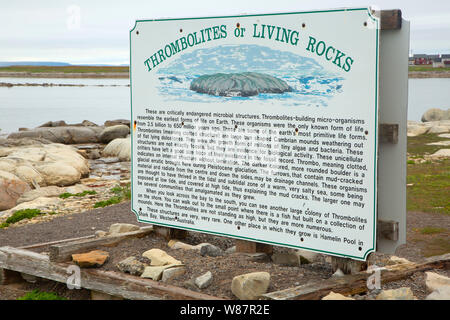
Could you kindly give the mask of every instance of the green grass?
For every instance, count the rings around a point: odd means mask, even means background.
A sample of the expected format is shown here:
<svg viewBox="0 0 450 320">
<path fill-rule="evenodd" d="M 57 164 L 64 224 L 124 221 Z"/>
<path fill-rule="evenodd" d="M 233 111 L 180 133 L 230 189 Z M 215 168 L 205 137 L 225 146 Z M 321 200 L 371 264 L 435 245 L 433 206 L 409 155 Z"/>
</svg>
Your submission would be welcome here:
<svg viewBox="0 0 450 320">
<path fill-rule="evenodd" d="M 410 159 L 407 163 L 407 182 L 410 186 L 407 187 L 407 209 L 411 211 L 430 212 L 435 213 L 450 214 L 450 203 L 449 199 L 450 189 L 450 159 L 443 159 L 434 161 L 427 161 L 420 163 Z M 414 158 L 423 158 L 425 154 L 431 154 L 442 148 L 442 146 L 427 146 L 428 143 L 445 140 L 434 134 L 427 134 L 414 137 L 408 137 L 408 143 L 407 150 L 410 156 Z"/>
<path fill-rule="evenodd" d="M 429 227 L 425 227 L 419 230 L 421 234 L 424 234 L 428 235 L 442 233 L 446 231 L 446 229 L 445 228 L 441 228 L 433 227 L 427 226 Z"/>
<path fill-rule="evenodd" d="M 40 291 L 37 289 L 34 290 L 25 294 L 24 296 L 17 298 L 17 300 L 68 300 L 65 298 L 60 296 L 55 293 L 51 292 Z"/>
<path fill-rule="evenodd" d="M 41 210 L 37 209 L 23 209 L 17 211 L 7 218 L 6 221 L 0 224 L 0 229 L 2 229 L 10 226 L 10 225 L 18 222 L 25 219 L 31 219 L 37 216 L 46 215 L 44 214 L 54 215 L 58 214 L 57 212 L 53 212 L 45 213 L 41 212 Z"/>
<path fill-rule="evenodd" d="M 92 190 L 93 191 L 84 191 L 80 193 L 75 194 L 69 193 L 63 193 L 59 195 L 59 198 L 66 199 L 70 197 L 82 197 L 88 195 L 93 195 L 97 194 L 97 192 Z"/>
<path fill-rule="evenodd" d="M 428 143 L 444 141 L 449 139 L 439 137 L 437 134 L 424 134 L 414 137 L 408 137 L 407 151 L 412 158 L 422 158 L 426 154 L 431 154 L 443 148 L 443 146 L 427 145 Z"/>
<path fill-rule="evenodd" d="M 110 205 L 117 204 L 123 201 L 132 199 L 131 198 L 131 193 L 130 184 L 125 185 L 124 187 L 120 186 L 116 186 L 111 189 L 110 188 L 110 192 L 114 194 L 114 196 L 104 201 L 100 201 L 94 204 L 94 208 L 105 207 Z"/>
<path fill-rule="evenodd" d="M 40 210 L 38 209 L 22 209 L 24 210 L 19 210 L 17 211 L 12 215 L 6 219 L 6 223 L 11 224 L 16 223 L 24 219 L 30 219 L 37 216 L 42 214 Z"/>
<path fill-rule="evenodd" d="M 417 65 L 419 66 L 409 66 L 409 71 L 428 71 L 443 72 L 450 71 L 450 67 L 433 68 L 432 66 L 421 66 Z"/>
<path fill-rule="evenodd" d="M 16 72 L 39 73 L 119 73 L 117 72 L 128 73 L 130 69 L 126 66 L 9 66 L 7 67 L 0 67 L 0 72 Z"/>
</svg>

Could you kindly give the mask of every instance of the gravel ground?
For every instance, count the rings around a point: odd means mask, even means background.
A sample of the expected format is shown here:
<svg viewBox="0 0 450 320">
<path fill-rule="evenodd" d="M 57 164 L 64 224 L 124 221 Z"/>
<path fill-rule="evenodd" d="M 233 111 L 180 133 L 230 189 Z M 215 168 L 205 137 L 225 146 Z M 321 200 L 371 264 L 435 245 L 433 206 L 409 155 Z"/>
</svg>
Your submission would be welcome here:
<svg viewBox="0 0 450 320">
<path fill-rule="evenodd" d="M 110 252 L 110 259 L 102 268 L 108 270 L 118 271 L 116 264 L 123 259 L 132 255 L 141 256 L 144 251 L 154 248 L 159 248 L 186 264 L 186 274 L 167 283 L 182 287 L 187 280 L 209 271 L 213 272 L 214 277 L 211 286 L 201 291 L 211 295 L 232 299 L 235 299 L 230 289 L 232 278 L 237 275 L 257 271 L 268 271 L 271 275 L 271 284 L 269 288 L 269 292 L 283 289 L 304 284 L 310 281 L 329 278 L 332 274 L 331 265 L 322 259 L 312 264 L 295 267 L 284 266 L 273 264 L 268 257 L 264 259 L 256 259 L 248 255 L 236 253 L 232 254 L 226 254 L 220 257 L 203 257 L 197 251 L 176 250 L 169 248 L 165 239 L 152 235 L 139 239 L 132 239 L 122 242 L 115 247 L 98 248 Z M 110 225 L 119 222 L 136 224 L 143 226 L 147 224 L 138 223 L 128 201 L 117 205 L 92 210 L 81 213 L 57 217 L 50 221 L 5 229 L 0 229 L 0 246 L 7 245 L 17 247 L 39 243 L 91 235 L 97 230 L 108 230 Z M 407 220 L 408 238 L 408 243 L 397 250 L 397 255 L 406 258 L 411 261 L 420 262 L 424 261 L 427 247 L 427 240 L 440 237 L 448 240 L 447 233 L 437 235 L 425 236 L 420 235 L 417 230 L 426 226 L 432 226 L 450 229 L 449 223 L 450 218 L 444 215 L 409 212 Z M 409 278 L 383 285 L 382 289 L 389 289 L 407 286 L 412 289 L 417 298 L 424 299 L 428 293 L 425 286 L 423 272 L 418 272 Z M 191 244 L 196 244 L 208 242 L 225 250 L 234 245 L 234 240 L 216 236 L 197 233 L 189 233 L 188 237 L 182 241 Z M 45 281 L 34 284 L 27 284 L 26 289 L 41 287 L 45 290 L 53 289 L 70 299 L 85 299 L 89 298 L 87 291 L 83 290 L 72 293 L 63 286 Z M 18 292 L 0 286 L 0 299 L 16 299 Z M 375 254 L 371 259 L 370 263 L 383 267 L 390 255 Z M 356 296 L 357 299 L 373 299 L 378 292 L 373 291 L 365 295 Z M 449 270 L 436 270 L 435 272 L 449 276 Z M 290 250 L 286 248 L 274 247 L 274 252 Z M 46 251 L 43 247 L 40 251 Z"/>
</svg>

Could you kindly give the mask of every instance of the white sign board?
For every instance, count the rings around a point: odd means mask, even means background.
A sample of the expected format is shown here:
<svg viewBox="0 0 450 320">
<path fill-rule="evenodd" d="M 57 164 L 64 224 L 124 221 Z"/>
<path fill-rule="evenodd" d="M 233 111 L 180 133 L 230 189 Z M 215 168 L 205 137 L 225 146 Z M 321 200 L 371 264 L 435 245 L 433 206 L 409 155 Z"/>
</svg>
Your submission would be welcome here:
<svg viewBox="0 0 450 320">
<path fill-rule="evenodd" d="M 132 210 L 141 222 L 314 251 L 362 260 L 376 248 L 376 213 L 379 20 L 365 8 L 309 12 L 223 17 L 137 21 L 130 35 L 130 62 L 132 117 Z"/>
</svg>

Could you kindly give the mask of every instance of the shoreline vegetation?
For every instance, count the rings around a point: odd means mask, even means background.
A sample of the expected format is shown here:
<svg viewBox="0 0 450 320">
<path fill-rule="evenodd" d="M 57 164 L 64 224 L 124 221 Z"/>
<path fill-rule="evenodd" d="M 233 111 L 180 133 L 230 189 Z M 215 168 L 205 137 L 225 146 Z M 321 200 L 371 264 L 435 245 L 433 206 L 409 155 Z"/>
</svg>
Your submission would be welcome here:
<svg viewBox="0 0 450 320">
<path fill-rule="evenodd" d="M 129 66 L 9 66 L 7 67 L 0 67 L 0 77 L 35 78 L 120 78 L 125 79 L 129 78 Z M 409 78 L 450 78 L 450 67 L 442 68 L 436 68 L 425 66 L 409 66 Z"/>
</svg>

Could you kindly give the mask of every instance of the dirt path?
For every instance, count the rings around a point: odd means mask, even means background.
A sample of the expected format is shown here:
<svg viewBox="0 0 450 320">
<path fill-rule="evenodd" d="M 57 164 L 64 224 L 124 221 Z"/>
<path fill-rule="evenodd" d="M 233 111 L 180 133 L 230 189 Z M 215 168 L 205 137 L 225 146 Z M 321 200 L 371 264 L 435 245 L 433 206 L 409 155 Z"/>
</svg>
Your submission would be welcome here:
<svg viewBox="0 0 450 320">
<path fill-rule="evenodd" d="M 136 215 L 130 211 L 130 202 L 127 201 L 120 204 L 91 210 L 80 213 L 57 217 L 48 222 L 32 224 L 28 224 L 18 227 L 11 227 L 7 229 L 0 229 L 0 246 L 11 246 L 16 247 L 77 237 L 92 235 L 98 230 L 108 231 L 110 225 L 118 222 L 145 225 L 137 222 Z"/>
</svg>

